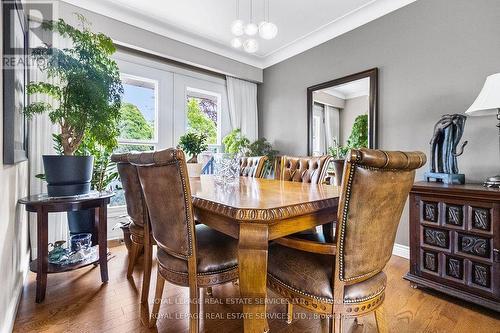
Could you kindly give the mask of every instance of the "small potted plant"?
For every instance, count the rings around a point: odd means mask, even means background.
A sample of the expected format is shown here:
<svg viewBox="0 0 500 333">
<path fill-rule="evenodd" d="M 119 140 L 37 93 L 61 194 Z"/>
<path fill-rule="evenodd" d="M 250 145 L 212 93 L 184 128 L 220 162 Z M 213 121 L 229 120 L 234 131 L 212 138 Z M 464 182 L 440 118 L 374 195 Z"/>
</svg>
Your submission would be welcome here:
<svg viewBox="0 0 500 333">
<path fill-rule="evenodd" d="M 50 45 L 33 49 L 32 53 L 40 70 L 47 75 L 48 82 L 30 82 L 27 86 L 27 94 L 32 95 L 40 94 L 49 97 L 52 102 L 33 101 L 23 111 L 28 118 L 38 114 L 47 113 L 54 124 L 58 124 L 61 132 L 59 137 L 61 148 L 61 155 L 44 155 L 43 160 L 49 196 L 66 196 L 84 194 L 90 190 L 93 171 L 93 156 L 79 149 L 83 141 L 87 138 L 106 149 L 111 150 L 117 145 L 118 125 L 120 114 L 121 96 L 123 89 L 117 64 L 111 57 L 116 49 L 111 39 L 103 34 L 91 32 L 88 28 L 84 16 L 77 15 L 83 28 L 79 29 L 68 24 L 63 20 L 42 22 L 43 29 L 56 33 L 72 42 L 72 47 L 60 49 Z"/>
<path fill-rule="evenodd" d="M 340 146 L 335 139 L 333 147 L 328 147 L 328 153 L 333 156 L 332 166 L 334 175 L 332 185 L 340 186 L 342 180 L 345 158 L 350 149 L 361 148 L 368 148 L 368 115 L 358 115 L 355 120 L 346 146 Z"/>
<path fill-rule="evenodd" d="M 180 137 L 178 148 L 182 149 L 190 158 L 187 162 L 187 165 L 189 177 L 200 177 L 201 171 L 203 167 L 203 163 L 198 163 L 197 156 L 208 148 L 207 141 L 207 136 L 203 133 L 199 133 L 189 132 Z"/>
</svg>

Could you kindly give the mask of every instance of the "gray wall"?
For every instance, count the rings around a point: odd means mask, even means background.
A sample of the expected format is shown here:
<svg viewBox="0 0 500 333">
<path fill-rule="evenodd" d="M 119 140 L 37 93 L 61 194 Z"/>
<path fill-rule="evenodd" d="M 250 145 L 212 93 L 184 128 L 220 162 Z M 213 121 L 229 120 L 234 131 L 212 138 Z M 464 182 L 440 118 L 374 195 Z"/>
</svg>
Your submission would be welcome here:
<svg viewBox="0 0 500 333">
<path fill-rule="evenodd" d="M 212 70 L 216 72 L 229 75 L 256 82 L 262 82 L 262 69 L 242 63 L 220 55 L 177 41 L 163 36 L 128 24 L 97 13 L 91 12 L 64 2 L 59 2 L 59 16 L 64 19 L 69 23 L 73 24 L 77 23 L 74 12 L 82 14 L 92 23 L 92 29 L 95 31 L 103 32 L 114 40 L 147 50 L 155 52 L 171 59 Z"/>
<path fill-rule="evenodd" d="M 260 135 L 269 139 L 283 154 L 307 154 L 306 87 L 374 67 L 380 68 L 379 148 L 391 150 L 420 150 L 427 153 L 433 125 L 443 113 L 463 113 L 472 103 L 479 92 L 487 75 L 500 72 L 500 0 L 420 0 L 350 32 L 264 70 L 264 83 L 259 87 Z M 470 117 L 467 121 L 464 138 L 470 141 L 458 163 L 467 180 L 478 182 L 488 175 L 497 174 L 500 168 L 498 152 L 498 136 L 495 117 Z M 405 210 L 396 240 L 399 244 L 408 245 L 408 211 Z M 425 167 L 417 174 L 417 180 L 422 178 Z"/>
<path fill-rule="evenodd" d="M 369 107 L 369 103 L 368 96 L 361 96 L 345 100 L 345 108 L 340 111 L 340 135 L 341 139 L 340 144 L 342 145 L 346 145 L 356 118 L 358 116 L 364 114 L 368 114 Z"/>
</svg>

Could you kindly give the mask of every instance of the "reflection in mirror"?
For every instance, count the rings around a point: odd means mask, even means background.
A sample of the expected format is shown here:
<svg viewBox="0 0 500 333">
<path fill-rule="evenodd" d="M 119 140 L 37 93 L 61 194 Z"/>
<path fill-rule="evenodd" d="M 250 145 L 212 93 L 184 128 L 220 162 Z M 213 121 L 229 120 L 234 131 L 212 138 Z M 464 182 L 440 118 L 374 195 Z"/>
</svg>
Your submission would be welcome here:
<svg viewBox="0 0 500 333">
<path fill-rule="evenodd" d="M 368 147 L 368 127 L 363 125 L 367 123 L 369 108 L 369 89 L 370 83 L 368 78 L 365 78 L 344 84 L 320 90 L 313 92 L 313 148 L 312 155 L 317 156 L 328 154 L 335 155 L 339 153 L 347 147 L 354 145 L 361 147 Z M 357 127 L 353 128 L 356 120 Z M 355 131 L 360 127 L 361 132 Z"/>
<path fill-rule="evenodd" d="M 327 82 L 308 88 L 309 155 L 319 156 L 328 154 L 338 159 L 344 158 L 348 151 L 353 148 L 376 148 L 376 131 L 377 81 L 377 68 Z"/>
</svg>

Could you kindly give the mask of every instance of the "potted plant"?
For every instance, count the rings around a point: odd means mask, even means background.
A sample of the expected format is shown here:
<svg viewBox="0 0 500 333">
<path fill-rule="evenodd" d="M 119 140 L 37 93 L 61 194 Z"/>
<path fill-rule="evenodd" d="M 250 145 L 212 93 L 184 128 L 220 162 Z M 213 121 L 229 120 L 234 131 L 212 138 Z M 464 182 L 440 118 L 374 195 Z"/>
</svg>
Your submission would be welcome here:
<svg viewBox="0 0 500 333">
<path fill-rule="evenodd" d="M 275 162 L 276 157 L 279 152 L 273 149 L 272 145 L 268 142 L 266 138 L 261 138 L 248 145 L 247 149 L 246 156 L 268 156 L 264 166 L 263 175 L 265 177 L 272 177 L 274 172 L 274 168 Z"/>
<path fill-rule="evenodd" d="M 112 191 L 111 184 L 120 177 L 116 167 L 116 163 L 112 162 L 110 158 L 113 151 L 100 145 L 88 137 L 82 142 L 79 151 L 86 151 L 88 155 L 94 156 L 92 180 L 91 181 L 91 190 L 102 192 L 105 191 Z M 95 213 L 95 209 L 90 209 L 88 210 L 84 210 L 69 212 L 67 214 L 70 234 L 87 233 L 91 233 L 93 230 L 93 225 Z"/>
<path fill-rule="evenodd" d="M 40 70 L 46 73 L 49 82 L 30 82 L 27 86 L 27 93 L 31 95 L 40 94 L 50 97 L 54 102 L 32 102 L 25 108 L 24 113 L 28 118 L 40 113 L 48 113 L 51 121 L 60 127 L 60 135 L 61 155 L 44 155 L 43 159 L 46 179 L 48 183 L 48 192 L 50 196 L 63 196 L 85 194 L 91 189 L 93 156 L 84 151 L 80 154 L 77 153 L 83 141 L 87 138 L 105 149 L 111 150 L 117 145 L 118 125 L 120 115 L 121 95 L 123 91 L 117 64 L 110 57 L 116 50 L 111 39 L 103 34 L 89 31 L 84 16 L 78 15 L 82 28 L 78 29 L 68 24 L 63 20 L 42 22 L 42 28 L 58 34 L 63 38 L 70 38 L 72 47 L 60 49 L 50 45 L 33 49 L 32 53 Z"/>
<path fill-rule="evenodd" d="M 233 129 L 229 134 L 224 137 L 222 141 L 224 145 L 225 152 L 231 154 L 236 155 L 240 153 L 244 154 L 248 148 L 250 141 L 242 134 L 240 129 Z"/>
<path fill-rule="evenodd" d="M 345 146 L 338 145 L 337 141 L 335 139 L 333 147 L 328 147 L 328 153 L 333 156 L 332 166 L 334 175 L 334 180 L 332 185 L 340 186 L 345 162 L 345 157 L 350 149 L 359 148 L 368 148 L 368 115 L 360 115 L 356 117 L 349 137 L 347 141 L 347 145 Z"/>
<path fill-rule="evenodd" d="M 200 177 L 201 171 L 203 167 L 203 163 L 198 163 L 197 156 L 208 148 L 207 141 L 207 134 L 202 133 L 189 132 L 180 137 L 178 148 L 182 149 L 190 158 L 187 162 L 187 165 L 189 177 Z"/>
</svg>

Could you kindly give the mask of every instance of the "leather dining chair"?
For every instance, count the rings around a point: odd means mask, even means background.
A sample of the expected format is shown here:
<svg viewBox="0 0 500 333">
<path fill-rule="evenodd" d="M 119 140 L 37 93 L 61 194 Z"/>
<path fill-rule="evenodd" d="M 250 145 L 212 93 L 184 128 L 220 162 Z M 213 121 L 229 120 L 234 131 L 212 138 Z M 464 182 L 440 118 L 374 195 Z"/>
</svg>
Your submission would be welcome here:
<svg viewBox="0 0 500 333">
<path fill-rule="evenodd" d="M 137 169 L 145 200 L 148 209 L 153 237 L 157 244 L 157 255 L 158 269 L 155 299 L 151 315 L 150 327 L 156 326 L 165 280 L 177 285 L 189 287 L 190 301 L 189 332 L 198 332 L 199 322 L 199 289 L 233 281 L 238 278 L 237 254 L 237 240 L 225 235 L 202 224 L 195 224 L 191 199 L 191 193 L 184 152 L 172 148 L 155 152 L 134 153 L 128 154 L 128 159 Z"/>
<path fill-rule="evenodd" d="M 267 156 L 257 156 L 255 157 L 242 157 L 240 160 L 240 176 L 258 178 L 262 178 L 264 170 L 264 166 L 267 160 L 268 160 Z"/>
<path fill-rule="evenodd" d="M 279 162 L 278 171 L 275 176 L 276 179 L 285 181 L 304 182 L 316 184 L 322 184 L 326 180 L 327 174 L 327 169 L 332 159 L 332 157 L 328 155 L 309 157 L 302 157 L 286 156 L 287 155 L 281 157 Z M 322 234 L 318 233 L 315 229 L 309 231 L 305 231 L 294 235 L 294 236 L 316 241 L 333 241 L 333 226 L 335 221 L 322 226 Z"/>
<path fill-rule="evenodd" d="M 342 182 L 335 244 L 321 243 L 297 239 L 281 239 L 269 247 L 268 278 L 268 286 L 277 293 L 288 300 L 288 322 L 291 323 L 293 304 L 331 317 L 330 331 L 341 332 L 345 317 L 356 317 L 374 312 L 377 326 L 380 332 L 385 331 L 385 325 L 380 306 L 384 300 L 387 278 L 383 270 L 391 256 L 397 230 L 404 206 L 415 177 L 415 171 L 426 163 L 426 155 L 420 152 L 392 152 L 377 150 L 362 149 L 350 151 L 347 158 Z M 285 242 L 284 246 L 279 242 Z"/>
<path fill-rule="evenodd" d="M 132 245 L 129 255 L 127 277 L 131 277 L 133 270 L 142 248 L 144 248 L 143 275 L 141 298 L 141 304 L 147 304 L 148 300 L 151 275 L 152 257 L 152 248 L 155 242 L 151 235 L 147 207 L 143 195 L 142 190 L 137 171 L 137 167 L 129 163 L 128 158 L 128 153 L 113 154 L 110 159 L 116 163 L 123 189 L 127 208 L 127 212 L 130 218 L 129 230 L 130 230 Z"/>
<path fill-rule="evenodd" d="M 327 168 L 331 158 L 328 154 L 323 156 L 309 157 L 282 156 L 280 161 L 279 172 L 276 173 L 276 179 L 287 181 L 302 182 L 306 182 L 316 184 L 322 183 L 325 179 L 327 172 Z"/>
</svg>

